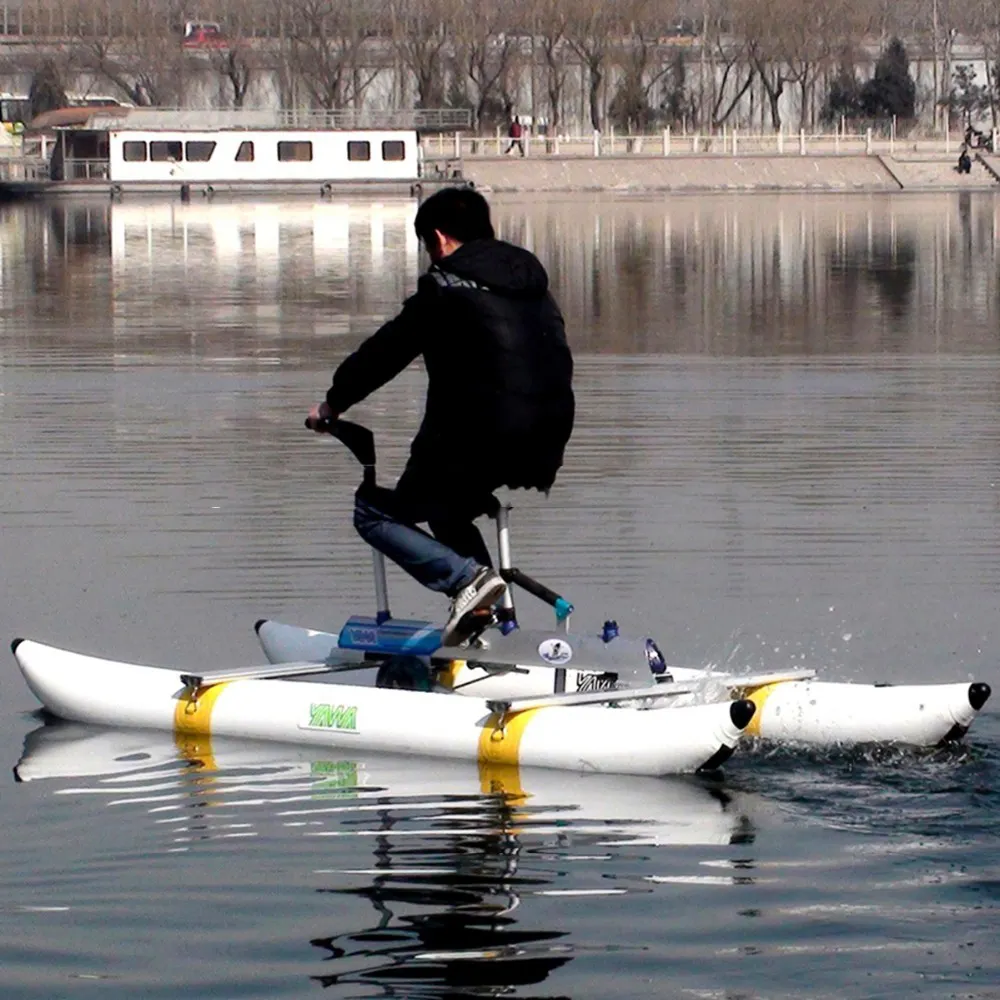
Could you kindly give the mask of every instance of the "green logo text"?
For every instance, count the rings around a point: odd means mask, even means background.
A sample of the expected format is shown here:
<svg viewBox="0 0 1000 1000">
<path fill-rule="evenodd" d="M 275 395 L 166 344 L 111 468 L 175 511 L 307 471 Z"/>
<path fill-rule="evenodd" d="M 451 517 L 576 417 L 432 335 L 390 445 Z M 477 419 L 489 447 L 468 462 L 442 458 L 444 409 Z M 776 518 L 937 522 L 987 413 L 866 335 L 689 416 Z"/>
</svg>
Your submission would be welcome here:
<svg viewBox="0 0 1000 1000">
<path fill-rule="evenodd" d="M 357 732 L 357 707 L 353 706 L 322 704 L 311 704 L 308 728 L 332 729 Z"/>
</svg>

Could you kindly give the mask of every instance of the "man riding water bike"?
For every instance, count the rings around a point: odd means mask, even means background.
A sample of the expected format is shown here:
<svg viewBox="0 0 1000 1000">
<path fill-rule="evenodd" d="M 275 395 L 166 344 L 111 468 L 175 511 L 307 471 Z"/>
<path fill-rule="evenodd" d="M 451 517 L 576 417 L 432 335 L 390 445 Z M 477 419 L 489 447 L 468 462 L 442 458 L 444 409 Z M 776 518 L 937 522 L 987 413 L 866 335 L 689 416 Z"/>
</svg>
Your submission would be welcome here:
<svg viewBox="0 0 1000 1000">
<path fill-rule="evenodd" d="M 506 585 L 492 567 L 490 554 L 473 520 L 493 509 L 492 492 L 500 486 L 548 491 L 554 483 L 573 425 L 572 360 L 560 311 L 548 288 L 548 275 L 531 252 L 495 238 L 487 200 L 470 188 L 445 188 L 426 199 L 416 213 L 415 228 L 433 263 L 397 316 L 384 325 L 338 366 L 325 401 L 311 407 L 306 424 L 316 431 L 398 375 L 420 355 L 428 374 L 425 414 L 405 468 L 395 488 L 361 487 L 356 496 L 354 523 L 363 538 L 425 586 L 453 598 L 442 641 L 458 642 L 457 626 L 465 614 L 494 605 L 503 595 Z M 416 526 L 426 522 L 429 534 Z"/>
</svg>

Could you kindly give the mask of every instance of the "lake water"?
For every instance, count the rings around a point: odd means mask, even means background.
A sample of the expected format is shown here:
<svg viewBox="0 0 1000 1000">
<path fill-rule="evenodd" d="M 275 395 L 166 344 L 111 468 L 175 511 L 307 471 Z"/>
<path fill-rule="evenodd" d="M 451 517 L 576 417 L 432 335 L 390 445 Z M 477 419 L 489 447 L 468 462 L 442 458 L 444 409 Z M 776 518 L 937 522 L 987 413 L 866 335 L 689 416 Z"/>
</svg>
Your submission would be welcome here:
<svg viewBox="0 0 1000 1000">
<path fill-rule="evenodd" d="M 471 765 L 218 741 L 178 745 L 165 735 L 45 725 L 11 657 L 0 675 L 0 876 L 0 997 L 106 997 L 691 997 L 1000 997 L 1000 716 L 986 711 L 961 747 L 938 751 L 739 749 L 720 779 L 645 780 L 526 772 L 493 786 Z M 989 195 L 496 199 L 501 234 L 535 249 L 549 268 L 576 352 L 579 424 L 552 496 L 515 497 L 515 562 L 574 600 L 577 629 L 616 617 L 625 632 L 654 635 L 672 663 L 771 669 L 810 666 L 829 679 L 905 682 L 977 679 L 995 684 L 1000 577 L 1000 201 Z M 0 631 L 115 658 L 186 667 L 260 662 L 252 623 L 261 616 L 329 628 L 372 606 L 368 556 L 349 524 L 356 470 L 333 442 L 304 432 L 301 421 L 339 361 L 412 291 L 421 266 L 409 202 L 125 203 L 0 208 Z M 356 410 L 377 432 L 384 481 L 400 470 L 421 413 L 424 376 L 413 368 Z M 440 617 L 442 601 L 394 573 L 389 583 L 396 615 Z M 545 610 L 521 602 L 522 619 L 541 625 Z"/>
</svg>

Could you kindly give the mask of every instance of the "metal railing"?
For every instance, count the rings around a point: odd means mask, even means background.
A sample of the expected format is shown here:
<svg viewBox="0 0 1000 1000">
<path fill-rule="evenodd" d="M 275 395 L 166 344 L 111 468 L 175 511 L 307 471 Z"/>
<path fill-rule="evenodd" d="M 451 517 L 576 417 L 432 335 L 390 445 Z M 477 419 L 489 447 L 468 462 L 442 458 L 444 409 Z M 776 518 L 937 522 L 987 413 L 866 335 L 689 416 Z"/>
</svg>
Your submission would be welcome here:
<svg viewBox="0 0 1000 1000">
<path fill-rule="evenodd" d="M 0 182 L 9 183 L 21 183 L 47 180 L 49 175 L 49 164 L 43 160 L 15 157 L 9 158 L 0 158 Z"/>
<path fill-rule="evenodd" d="M 761 134 L 729 130 L 713 133 L 679 133 L 669 128 L 655 133 L 633 134 L 595 132 L 581 135 L 554 135 L 524 134 L 519 141 L 502 134 L 474 136 L 457 132 L 423 137 L 422 146 L 424 158 L 447 157 L 458 159 L 511 155 L 518 157 L 522 149 L 526 157 L 552 156 L 589 158 L 615 156 L 738 156 L 761 155 L 773 156 L 876 155 L 926 157 L 947 156 L 957 152 L 963 140 L 961 134 L 946 134 L 938 137 L 902 138 L 898 136 L 878 136 L 871 130 L 859 133 L 786 133 Z"/>
<path fill-rule="evenodd" d="M 108 159 L 85 159 L 67 158 L 64 167 L 65 180 L 98 180 L 105 181 L 109 179 L 109 169 L 110 165 Z"/>
</svg>

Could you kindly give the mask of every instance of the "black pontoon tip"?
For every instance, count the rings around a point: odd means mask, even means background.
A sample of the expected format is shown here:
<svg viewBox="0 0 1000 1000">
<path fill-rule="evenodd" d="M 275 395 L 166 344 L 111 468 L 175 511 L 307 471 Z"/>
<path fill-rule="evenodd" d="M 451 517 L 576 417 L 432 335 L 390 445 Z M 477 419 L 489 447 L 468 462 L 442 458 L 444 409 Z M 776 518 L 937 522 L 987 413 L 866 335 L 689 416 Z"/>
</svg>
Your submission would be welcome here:
<svg viewBox="0 0 1000 1000">
<path fill-rule="evenodd" d="M 954 724 L 951 728 L 939 742 L 937 747 L 944 747 L 958 743 L 964 738 L 969 728 L 967 725 Z"/>
<path fill-rule="evenodd" d="M 734 725 L 741 730 L 745 728 L 750 722 L 753 717 L 756 710 L 756 706 L 753 701 L 747 699 L 737 700 L 732 702 L 730 708 L 730 716 Z"/>
<path fill-rule="evenodd" d="M 258 635 L 262 626 L 267 623 L 268 620 L 263 618 L 256 621 L 254 625 L 254 630 Z"/>
<path fill-rule="evenodd" d="M 697 769 L 698 773 L 712 772 L 721 768 L 722 764 L 730 758 L 734 752 L 735 747 L 723 745 L 707 760 Z"/>
<path fill-rule="evenodd" d="M 11 643 L 11 652 L 16 655 L 16 651 L 19 646 L 25 639 L 19 637 L 14 639 Z"/>
<path fill-rule="evenodd" d="M 970 685 L 968 693 L 968 699 L 970 704 L 973 709 L 979 711 L 991 695 L 991 688 L 989 684 L 982 682 L 977 682 Z"/>
</svg>

